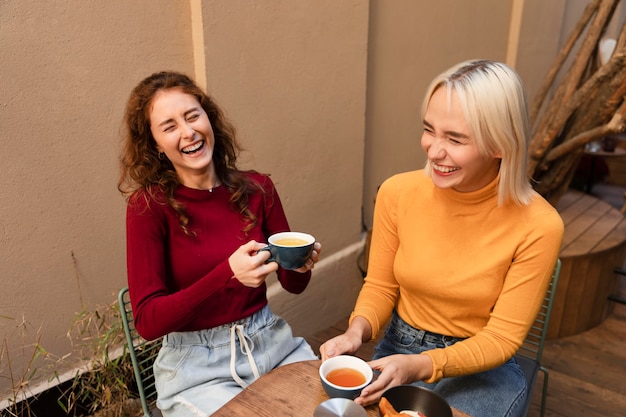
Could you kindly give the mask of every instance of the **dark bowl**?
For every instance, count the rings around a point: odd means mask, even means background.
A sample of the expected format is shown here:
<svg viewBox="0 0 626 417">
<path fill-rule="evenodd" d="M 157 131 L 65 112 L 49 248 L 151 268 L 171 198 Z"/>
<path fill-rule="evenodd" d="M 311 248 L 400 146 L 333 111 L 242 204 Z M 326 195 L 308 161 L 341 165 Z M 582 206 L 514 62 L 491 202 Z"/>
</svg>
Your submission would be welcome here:
<svg viewBox="0 0 626 417">
<path fill-rule="evenodd" d="M 445 399 L 431 390 L 426 388 L 409 385 L 400 385 L 389 389 L 384 392 L 382 396 L 387 399 L 397 412 L 408 410 L 420 412 L 427 417 L 453 417 L 451 408 Z"/>
</svg>

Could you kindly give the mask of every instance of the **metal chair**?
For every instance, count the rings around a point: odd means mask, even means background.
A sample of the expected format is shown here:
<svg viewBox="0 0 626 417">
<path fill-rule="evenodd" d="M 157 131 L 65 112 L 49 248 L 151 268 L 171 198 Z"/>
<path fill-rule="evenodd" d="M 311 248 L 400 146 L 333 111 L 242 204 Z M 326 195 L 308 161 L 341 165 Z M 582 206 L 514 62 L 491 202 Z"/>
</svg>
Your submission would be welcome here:
<svg viewBox="0 0 626 417">
<path fill-rule="evenodd" d="M 142 338 L 137 332 L 134 325 L 134 319 L 128 293 L 128 288 L 124 288 L 119 291 L 118 298 L 119 308 L 131 360 L 134 372 L 136 385 L 143 409 L 144 417 L 153 417 L 161 415 L 159 411 L 155 409 L 157 396 L 152 366 L 161 346 L 160 339 L 148 342 Z"/>
<path fill-rule="evenodd" d="M 546 400 L 548 387 L 549 375 L 548 369 L 541 365 L 542 356 L 544 344 L 546 337 L 557 285 L 561 267 L 561 261 L 558 259 L 549 285 L 541 307 L 537 316 L 527 335 L 523 344 L 515 355 L 515 357 L 523 372 L 526 378 L 528 389 L 528 394 L 525 406 L 524 415 L 527 415 L 531 400 L 531 396 L 539 371 L 544 374 L 540 414 L 543 417 L 545 412 Z"/>
</svg>

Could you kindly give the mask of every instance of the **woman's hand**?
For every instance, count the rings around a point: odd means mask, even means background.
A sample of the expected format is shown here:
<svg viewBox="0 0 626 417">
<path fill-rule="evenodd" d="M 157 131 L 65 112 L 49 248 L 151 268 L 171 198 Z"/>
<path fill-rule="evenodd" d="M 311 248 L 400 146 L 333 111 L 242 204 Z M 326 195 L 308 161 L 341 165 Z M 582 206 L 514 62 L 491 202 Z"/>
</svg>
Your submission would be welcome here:
<svg viewBox="0 0 626 417">
<path fill-rule="evenodd" d="M 296 272 L 303 273 L 313 269 L 315 264 L 319 261 L 319 255 L 321 252 L 321 247 L 322 247 L 321 243 L 315 241 L 311 255 L 307 261 L 304 266 L 295 270 Z"/>
<path fill-rule="evenodd" d="M 356 316 L 352 321 L 346 332 L 327 341 L 319 347 L 322 360 L 342 354 L 354 354 L 360 348 L 363 343 L 371 338 L 372 331 L 369 322 L 364 318 L 360 316 Z"/>
<path fill-rule="evenodd" d="M 361 337 L 353 333 L 346 331 L 346 332 L 327 341 L 320 346 L 320 353 L 322 360 L 325 360 L 332 357 L 343 354 L 353 354 L 362 346 Z"/>
<path fill-rule="evenodd" d="M 244 286 L 249 287 L 256 288 L 263 284 L 268 275 L 278 269 L 278 265 L 274 262 L 264 263 L 270 256 L 269 251 L 265 251 L 257 252 L 267 245 L 252 240 L 238 248 L 228 259 L 229 264 L 234 274 L 234 278 L 238 279 Z"/>
<path fill-rule="evenodd" d="M 379 376 L 372 383 L 362 390 L 361 395 L 354 400 L 359 404 L 365 406 L 372 404 L 377 403 L 385 390 L 394 386 L 411 383 L 416 381 L 430 378 L 432 374 L 432 361 L 427 355 L 413 354 L 397 354 L 385 357 L 369 362 L 370 366 L 376 371 L 380 372 Z"/>
</svg>

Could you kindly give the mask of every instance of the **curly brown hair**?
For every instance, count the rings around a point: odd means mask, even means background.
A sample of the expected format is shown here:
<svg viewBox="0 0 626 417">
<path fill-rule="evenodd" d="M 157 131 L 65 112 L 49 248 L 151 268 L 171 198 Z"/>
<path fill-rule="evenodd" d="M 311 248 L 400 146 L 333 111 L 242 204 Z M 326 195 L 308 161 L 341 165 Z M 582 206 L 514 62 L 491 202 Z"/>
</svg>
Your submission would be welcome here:
<svg viewBox="0 0 626 417">
<path fill-rule="evenodd" d="M 259 191 L 263 192 L 263 188 L 242 171 L 236 168 L 236 159 L 242 148 L 236 139 L 235 130 L 213 98 L 208 95 L 189 77 L 181 73 L 169 71 L 163 71 L 151 75 L 140 82 L 132 91 L 126 105 L 124 122 L 125 126 L 124 144 L 120 159 L 121 170 L 117 188 L 128 200 L 138 191 L 143 190 L 145 198 L 154 199 L 157 190 L 163 192 L 169 205 L 178 213 L 180 227 L 189 235 L 193 234 L 188 229 L 189 218 L 183 205 L 174 198 L 174 193 L 181 183 L 173 166 L 167 158 L 159 157 L 159 152 L 150 128 L 150 109 L 153 98 L 158 91 L 176 88 L 196 98 L 208 116 L 214 133 L 215 142 L 212 156 L 218 178 L 231 194 L 230 203 L 242 216 L 245 224 L 244 231 L 248 231 L 256 225 L 257 219 L 253 212 L 248 209 L 248 197 L 252 192 Z"/>
</svg>

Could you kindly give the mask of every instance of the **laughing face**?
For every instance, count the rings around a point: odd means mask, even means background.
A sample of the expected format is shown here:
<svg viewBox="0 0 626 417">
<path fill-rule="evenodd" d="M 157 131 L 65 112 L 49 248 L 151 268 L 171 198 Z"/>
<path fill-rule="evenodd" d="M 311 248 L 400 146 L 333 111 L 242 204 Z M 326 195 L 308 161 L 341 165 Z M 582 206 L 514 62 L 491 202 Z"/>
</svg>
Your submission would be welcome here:
<svg viewBox="0 0 626 417">
<path fill-rule="evenodd" d="M 497 177 L 499 169 L 500 159 L 495 156 L 484 155 L 480 152 L 471 128 L 467 122 L 456 93 L 452 91 L 449 98 L 445 87 L 440 87 L 432 95 L 424 116 L 424 130 L 421 140 L 422 147 L 427 154 L 432 170 L 432 178 L 434 185 L 440 188 L 452 188 L 460 192 L 469 192 L 481 189 Z"/>
<path fill-rule="evenodd" d="M 212 158 L 214 143 L 214 136 L 211 124 L 207 115 L 197 99 L 192 95 L 185 93 L 178 88 L 158 91 L 152 101 L 150 111 L 150 128 L 159 152 L 163 152 L 173 165 L 182 184 L 192 188 L 210 188 L 214 186 L 217 180 Z"/>
</svg>

